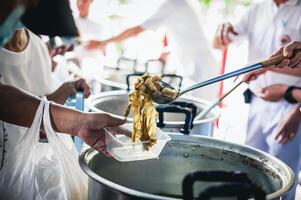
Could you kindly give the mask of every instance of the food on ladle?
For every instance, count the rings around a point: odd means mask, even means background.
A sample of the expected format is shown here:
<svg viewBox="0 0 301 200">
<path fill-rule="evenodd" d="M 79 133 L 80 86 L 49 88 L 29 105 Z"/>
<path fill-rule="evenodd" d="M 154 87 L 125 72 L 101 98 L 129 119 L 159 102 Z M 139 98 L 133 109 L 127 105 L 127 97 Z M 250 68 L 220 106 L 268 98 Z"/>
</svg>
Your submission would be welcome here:
<svg viewBox="0 0 301 200">
<path fill-rule="evenodd" d="M 154 89 L 157 87 L 153 85 L 153 81 L 154 81 L 161 77 L 152 77 L 148 74 L 144 74 L 144 75 L 138 78 L 135 84 L 135 89 L 129 96 L 129 104 L 126 110 L 125 116 L 127 117 L 131 109 L 133 110 L 133 120 L 132 141 L 134 142 L 138 140 L 147 141 L 145 148 L 147 149 L 156 143 L 156 123 L 157 113 L 153 103 L 150 97 L 150 88 Z"/>
<path fill-rule="evenodd" d="M 179 91 L 170 88 L 166 88 L 160 84 L 161 78 L 158 76 L 151 76 L 147 73 L 138 78 L 134 86 L 134 90 L 129 96 L 129 102 L 128 106 L 126 110 L 125 117 L 127 117 L 132 109 L 133 111 L 133 120 L 132 141 L 135 142 L 138 140 L 147 141 L 146 146 L 145 144 L 146 149 L 147 149 L 156 143 L 156 123 L 157 113 L 151 97 L 153 94 L 163 96 L 174 99 L 179 95 Z"/>
</svg>

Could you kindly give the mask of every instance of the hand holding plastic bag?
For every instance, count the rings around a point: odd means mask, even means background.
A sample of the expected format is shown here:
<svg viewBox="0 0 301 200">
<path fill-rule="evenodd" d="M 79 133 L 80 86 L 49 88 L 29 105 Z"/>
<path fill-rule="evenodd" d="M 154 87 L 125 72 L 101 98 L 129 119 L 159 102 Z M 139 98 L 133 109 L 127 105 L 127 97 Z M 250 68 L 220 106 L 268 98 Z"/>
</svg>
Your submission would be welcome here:
<svg viewBox="0 0 301 200">
<path fill-rule="evenodd" d="M 9 199 L 36 200 L 44 199 L 81 200 L 87 198 L 87 177 L 80 169 L 77 158 L 77 153 L 75 149 L 70 136 L 63 134 L 57 134 L 51 127 L 49 112 L 49 102 L 42 100 L 37 111 L 32 125 L 24 135 L 17 146 L 12 150 L 14 151 L 12 155 L 18 155 L 17 159 L 9 156 L 0 174 L 1 188 L 7 188 L 7 192 L 12 194 L 6 198 L 1 196 L 1 198 Z M 45 144 L 39 142 L 39 133 L 42 122 L 43 118 L 43 126 L 49 142 Z"/>
</svg>

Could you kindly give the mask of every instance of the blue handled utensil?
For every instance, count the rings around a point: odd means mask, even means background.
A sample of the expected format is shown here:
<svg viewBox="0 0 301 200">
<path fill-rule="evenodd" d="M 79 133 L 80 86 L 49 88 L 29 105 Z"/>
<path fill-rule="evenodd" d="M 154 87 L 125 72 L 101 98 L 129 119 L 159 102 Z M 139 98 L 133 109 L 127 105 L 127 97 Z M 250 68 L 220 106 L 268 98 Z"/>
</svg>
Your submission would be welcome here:
<svg viewBox="0 0 301 200">
<path fill-rule="evenodd" d="M 69 97 L 66 103 L 67 106 L 74 107 L 78 110 L 83 111 L 84 111 L 84 95 L 82 91 L 78 91 L 75 96 L 76 97 Z M 81 151 L 83 143 L 81 139 L 79 137 L 75 136 L 74 139 L 75 146 L 79 154 Z"/>
<path fill-rule="evenodd" d="M 158 104 L 167 104 L 172 102 L 178 98 L 180 96 L 188 92 L 208 85 L 234 77 L 243 74 L 256 70 L 263 68 L 266 68 L 280 63 L 286 58 L 282 55 L 279 55 L 258 63 L 251 65 L 248 66 L 225 74 L 202 82 L 191 86 L 183 90 L 179 91 L 177 97 L 175 98 L 164 96 L 161 94 L 157 92 L 151 94 L 151 97 L 154 102 Z M 164 88 L 168 88 L 173 90 L 177 90 L 168 84 L 162 81 L 160 81 L 161 86 Z M 301 51 L 301 49 L 299 49 L 294 51 L 294 54 Z"/>
</svg>

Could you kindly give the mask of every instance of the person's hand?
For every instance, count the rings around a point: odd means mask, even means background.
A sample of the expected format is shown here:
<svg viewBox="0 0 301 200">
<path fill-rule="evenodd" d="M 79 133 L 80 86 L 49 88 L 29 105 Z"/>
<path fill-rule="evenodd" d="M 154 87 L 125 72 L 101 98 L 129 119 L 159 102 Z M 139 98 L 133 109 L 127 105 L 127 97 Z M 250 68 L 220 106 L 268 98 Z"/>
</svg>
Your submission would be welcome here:
<svg viewBox="0 0 301 200">
<path fill-rule="evenodd" d="M 54 48 L 53 49 L 48 41 L 46 44 L 46 45 L 48 49 L 50 57 L 52 58 L 58 55 L 64 55 L 66 52 L 74 50 L 73 49 L 73 45 L 62 45 L 58 47 Z"/>
<path fill-rule="evenodd" d="M 295 107 L 286 115 L 284 117 L 278 124 L 276 129 L 277 133 L 275 138 L 279 143 L 284 144 L 293 139 L 297 133 L 298 128 L 301 121 L 301 113 L 299 109 L 299 105 Z"/>
<path fill-rule="evenodd" d="M 100 49 L 103 52 L 105 52 L 106 47 L 106 43 L 103 41 L 91 40 L 89 41 L 84 44 L 84 48 L 88 50 Z"/>
<path fill-rule="evenodd" d="M 279 64 L 274 66 L 274 67 L 281 68 L 285 67 L 296 68 L 300 68 L 301 66 L 301 52 L 297 52 L 293 57 L 293 50 L 300 49 L 301 49 L 301 42 L 295 42 L 292 42 L 282 47 L 271 56 L 272 57 L 282 55 L 286 58 Z"/>
<path fill-rule="evenodd" d="M 130 136 L 131 132 L 128 130 L 124 129 L 118 126 L 125 123 L 127 119 L 117 118 L 105 113 L 83 113 L 78 121 L 77 125 L 74 130 L 74 135 L 76 135 L 81 138 L 84 142 L 96 150 L 107 156 L 111 156 L 110 155 L 106 150 L 105 133 L 104 128 L 107 128 L 111 133 L 118 134 L 122 134 Z"/>
<path fill-rule="evenodd" d="M 68 96 L 73 96 L 75 95 L 77 91 L 83 91 L 84 93 L 84 97 L 86 98 L 90 96 L 91 92 L 90 93 L 90 88 L 87 84 L 85 80 L 81 78 L 76 80 L 66 82 L 57 90 L 61 90 L 61 93 L 66 94 Z"/>
<path fill-rule="evenodd" d="M 235 29 L 233 27 L 230 23 L 225 23 L 218 26 L 215 36 L 214 43 L 214 47 L 217 48 L 224 48 L 226 47 L 232 42 L 230 38 L 230 34 L 237 35 L 239 34 L 233 30 Z"/>
<path fill-rule="evenodd" d="M 287 90 L 288 86 L 283 84 L 274 84 L 261 89 L 258 93 L 256 93 L 257 96 L 267 101 L 276 102 L 282 99 L 284 95 L 286 90 Z"/>
<path fill-rule="evenodd" d="M 243 79 L 242 80 L 243 82 L 248 83 L 252 81 L 257 79 L 258 76 L 266 72 L 268 70 L 266 69 L 258 69 L 260 70 L 256 70 L 248 73 L 244 75 Z"/>
<path fill-rule="evenodd" d="M 77 91 L 83 91 L 84 95 L 85 98 L 89 97 L 91 92 L 90 93 L 90 88 L 87 84 L 83 78 L 75 80 L 66 82 L 59 87 L 56 91 L 49 95 L 47 97 L 48 100 L 51 100 L 55 102 L 60 104 L 64 104 L 66 100 L 69 96 L 73 96 L 75 95 Z"/>
</svg>

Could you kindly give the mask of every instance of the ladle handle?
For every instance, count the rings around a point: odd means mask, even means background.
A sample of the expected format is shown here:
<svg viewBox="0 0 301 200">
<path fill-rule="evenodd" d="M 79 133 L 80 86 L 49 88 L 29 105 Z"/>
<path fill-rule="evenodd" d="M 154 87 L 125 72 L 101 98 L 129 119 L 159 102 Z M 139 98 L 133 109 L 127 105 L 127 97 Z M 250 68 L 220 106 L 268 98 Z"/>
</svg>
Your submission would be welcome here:
<svg viewBox="0 0 301 200">
<path fill-rule="evenodd" d="M 285 59 L 287 58 L 283 55 L 277 55 L 279 56 L 275 56 L 266 60 L 262 62 L 261 63 L 263 68 L 279 64 Z M 295 49 L 294 51 L 293 49 L 293 54 L 290 56 L 293 57 L 299 52 L 301 52 L 301 49 Z"/>
<path fill-rule="evenodd" d="M 192 90 L 202 87 L 230 78 L 249 72 L 262 68 L 268 67 L 279 64 L 280 63 L 286 58 L 282 55 L 280 55 L 268 59 L 264 61 L 245 67 L 238 70 L 233 71 L 217 77 L 210 79 L 200 83 L 196 84 L 181 91 L 180 94 L 181 95 Z M 298 52 L 301 52 L 301 49 L 298 49 L 294 50 L 292 56 L 290 57 L 294 57 Z"/>
<path fill-rule="evenodd" d="M 217 77 L 210 79 L 200 83 L 196 84 L 181 91 L 180 90 L 180 95 L 181 95 L 195 89 L 209 85 L 227 79 L 243 74 L 249 72 L 262 68 L 262 63 L 257 63 L 252 65 L 251 65 L 241 69 L 233 71 Z"/>
</svg>

